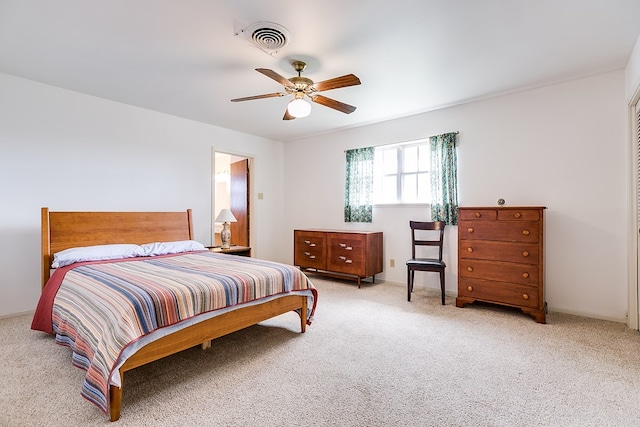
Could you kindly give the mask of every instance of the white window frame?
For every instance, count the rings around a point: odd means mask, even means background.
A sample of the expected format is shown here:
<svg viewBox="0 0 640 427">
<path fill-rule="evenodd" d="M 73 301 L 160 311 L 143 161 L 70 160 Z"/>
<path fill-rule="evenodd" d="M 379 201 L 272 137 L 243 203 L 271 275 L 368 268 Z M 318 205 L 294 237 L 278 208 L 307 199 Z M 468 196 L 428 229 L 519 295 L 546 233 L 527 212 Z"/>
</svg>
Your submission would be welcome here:
<svg viewBox="0 0 640 427">
<path fill-rule="evenodd" d="M 406 171 L 405 162 L 405 150 L 408 148 L 418 147 L 422 147 L 422 151 L 418 148 L 418 152 L 426 153 L 428 158 L 430 149 L 429 142 L 429 138 L 406 142 L 379 146 L 375 147 L 374 174 L 374 206 L 413 205 L 429 205 L 431 201 L 429 174 L 430 174 L 430 158 L 420 166 L 420 159 L 418 159 L 418 170 Z M 410 199 L 405 195 L 406 191 L 404 187 L 406 178 L 414 175 L 416 180 L 420 174 L 427 176 L 424 181 L 422 190 L 428 194 L 428 200 L 415 200 L 415 198 Z M 392 177 L 396 176 L 396 196 L 395 200 L 385 200 L 380 197 L 380 193 L 383 185 L 382 181 L 384 177 Z M 381 157 L 383 151 L 395 150 L 397 155 L 396 162 L 396 167 L 394 171 L 385 173 Z M 419 181 L 416 181 L 416 191 L 420 192 L 419 185 Z"/>
</svg>

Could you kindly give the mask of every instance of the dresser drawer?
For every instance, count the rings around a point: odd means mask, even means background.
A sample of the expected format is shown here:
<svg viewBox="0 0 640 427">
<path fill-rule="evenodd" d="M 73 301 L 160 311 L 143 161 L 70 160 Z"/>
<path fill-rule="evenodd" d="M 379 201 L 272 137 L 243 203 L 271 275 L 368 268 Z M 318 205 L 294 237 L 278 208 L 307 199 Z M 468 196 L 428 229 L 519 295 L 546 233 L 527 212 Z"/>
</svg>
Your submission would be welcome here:
<svg viewBox="0 0 640 427">
<path fill-rule="evenodd" d="M 459 248 L 460 259 L 474 259 L 522 263 L 535 265 L 539 263 L 539 249 L 537 244 L 527 243 L 493 242 L 489 241 L 461 240 Z"/>
<path fill-rule="evenodd" d="M 294 233 L 294 245 L 297 246 L 308 248 L 323 246 L 326 246 L 326 233 L 321 232 L 305 231 L 299 231 L 295 230 Z"/>
<path fill-rule="evenodd" d="M 296 231 L 294 233 L 294 264 L 302 267 L 322 269 L 326 268 L 326 233 L 309 231 Z"/>
<path fill-rule="evenodd" d="M 459 284 L 459 288 L 458 292 L 459 296 L 464 297 L 502 304 L 512 305 L 518 307 L 522 307 L 539 308 L 538 288 L 509 283 L 499 283 L 483 280 L 475 279 L 461 278 Z"/>
<path fill-rule="evenodd" d="M 316 246 L 311 248 L 295 247 L 294 262 L 295 266 L 322 269 L 326 268 L 326 246 Z"/>
<path fill-rule="evenodd" d="M 531 221 L 486 221 L 460 220 L 458 230 L 460 240 L 481 240 L 538 243 L 539 239 L 540 223 Z"/>
<path fill-rule="evenodd" d="M 459 210 L 459 220 L 497 220 L 497 213 L 496 209 L 479 208 L 477 209 L 471 209 Z"/>
<path fill-rule="evenodd" d="M 327 269 L 348 274 L 358 274 L 364 269 L 365 261 L 365 241 L 363 236 L 348 233 L 342 234 L 333 233 L 329 235 L 327 251 Z"/>
<path fill-rule="evenodd" d="M 497 262 L 468 259 L 460 259 L 459 266 L 459 273 L 460 277 L 475 278 L 481 278 L 493 281 L 508 282 L 532 286 L 538 286 L 538 266 L 534 265 L 503 262 Z"/>
<path fill-rule="evenodd" d="M 515 220 L 538 221 L 540 218 L 540 211 L 536 209 L 499 209 L 497 212 L 498 216 L 498 220 Z"/>
</svg>

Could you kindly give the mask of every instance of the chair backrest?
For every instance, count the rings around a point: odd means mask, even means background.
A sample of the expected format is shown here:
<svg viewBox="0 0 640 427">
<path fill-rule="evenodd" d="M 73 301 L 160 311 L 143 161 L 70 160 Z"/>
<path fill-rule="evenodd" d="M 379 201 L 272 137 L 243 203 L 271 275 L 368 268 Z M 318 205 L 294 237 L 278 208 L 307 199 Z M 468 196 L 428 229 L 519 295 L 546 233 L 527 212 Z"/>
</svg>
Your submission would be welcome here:
<svg viewBox="0 0 640 427">
<path fill-rule="evenodd" d="M 412 258 L 416 258 L 416 246 L 439 246 L 439 254 L 438 259 L 442 262 L 443 250 L 443 240 L 445 225 L 444 221 L 421 222 L 419 221 L 410 221 L 410 225 L 412 238 Z M 418 239 L 416 237 L 416 230 L 439 231 L 437 234 L 439 238 L 435 240 L 435 232 L 433 239 L 427 239 L 422 237 Z"/>
</svg>

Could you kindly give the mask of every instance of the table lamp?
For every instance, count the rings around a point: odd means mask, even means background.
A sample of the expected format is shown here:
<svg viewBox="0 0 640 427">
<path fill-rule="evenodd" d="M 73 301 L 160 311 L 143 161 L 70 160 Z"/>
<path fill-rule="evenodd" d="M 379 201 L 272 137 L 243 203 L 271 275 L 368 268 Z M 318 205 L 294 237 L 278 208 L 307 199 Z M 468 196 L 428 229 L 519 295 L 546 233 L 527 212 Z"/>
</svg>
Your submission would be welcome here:
<svg viewBox="0 0 640 427">
<path fill-rule="evenodd" d="M 214 222 L 223 222 L 223 228 L 220 234 L 222 246 L 221 244 L 221 249 L 229 249 L 230 247 L 231 232 L 230 229 L 230 222 L 237 222 L 237 221 L 230 209 L 222 209 L 219 213 Z"/>
</svg>

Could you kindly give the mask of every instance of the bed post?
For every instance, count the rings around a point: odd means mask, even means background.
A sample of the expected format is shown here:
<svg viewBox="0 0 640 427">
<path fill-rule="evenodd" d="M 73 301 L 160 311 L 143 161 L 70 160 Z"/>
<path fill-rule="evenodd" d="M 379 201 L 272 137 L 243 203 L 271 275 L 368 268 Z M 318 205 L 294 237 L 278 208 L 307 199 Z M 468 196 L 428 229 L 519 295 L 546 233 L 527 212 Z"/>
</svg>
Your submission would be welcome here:
<svg viewBox="0 0 640 427">
<path fill-rule="evenodd" d="M 189 230 L 189 239 L 192 240 L 193 240 L 193 228 L 192 213 L 192 209 L 187 209 L 187 218 Z"/>
<path fill-rule="evenodd" d="M 301 333 L 303 333 L 306 331 L 307 319 L 307 298 L 303 296 L 302 301 L 302 307 L 300 308 L 301 328 Z"/>
<path fill-rule="evenodd" d="M 111 422 L 117 421 L 120 417 L 122 398 L 122 387 L 124 380 L 121 371 L 121 388 L 114 385 L 110 385 L 109 391 L 110 397 L 109 407 L 110 417 Z"/>
<path fill-rule="evenodd" d="M 49 210 L 46 206 L 41 209 L 41 281 L 41 288 L 44 288 L 50 276 L 50 233 Z"/>
</svg>

